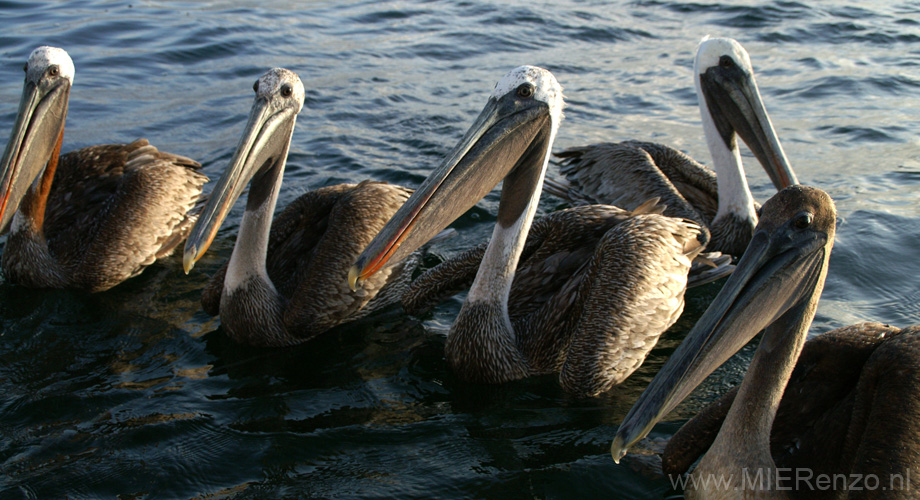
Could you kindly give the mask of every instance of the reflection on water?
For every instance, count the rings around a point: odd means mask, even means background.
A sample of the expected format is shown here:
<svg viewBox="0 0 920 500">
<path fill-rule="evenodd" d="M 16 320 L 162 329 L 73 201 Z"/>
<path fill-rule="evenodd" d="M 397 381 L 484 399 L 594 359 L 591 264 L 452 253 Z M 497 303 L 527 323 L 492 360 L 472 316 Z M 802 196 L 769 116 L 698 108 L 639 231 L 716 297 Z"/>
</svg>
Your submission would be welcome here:
<svg viewBox="0 0 920 500">
<path fill-rule="evenodd" d="M 307 87 L 307 102 L 294 135 L 281 205 L 316 187 L 373 178 L 415 187 L 464 132 L 497 78 L 521 63 L 547 66 L 565 87 L 568 105 L 557 148 L 628 138 L 666 142 L 708 163 L 692 82 L 692 54 L 701 35 L 737 37 L 749 50 L 767 106 L 799 178 L 828 190 L 838 203 L 838 237 L 814 332 L 868 319 L 900 325 L 916 323 L 920 219 L 917 208 L 920 65 L 920 4 L 847 1 L 826 5 L 760 1 L 717 3 L 560 1 L 538 4 L 444 0 L 387 2 L 196 2 L 96 0 L 74 3 L 0 1 L 0 132 L 12 128 L 26 56 L 39 43 L 66 47 L 77 67 L 63 149 L 147 137 L 161 149 L 197 158 L 216 179 L 233 152 L 250 106 L 252 82 L 270 66 L 297 70 Z M 398 307 L 291 349 L 255 349 L 232 344 L 198 305 L 200 288 L 229 255 L 243 206 L 239 203 L 210 251 L 187 278 L 177 258 L 156 264 L 140 277 L 101 295 L 27 290 L 0 282 L 0 498 L 300 498 L 639 498 L 668 496 L 669 482 L 650 474 L 643 458 L 615 467 L 607 452 L 616 425 L 718 291 L 718 284 L 691 291 L 685 314 L 628 382 L 597 399 L 575 400 L 562 393 L 554 377 L 537 377 L 496 388 L 460 383 L 444 366 L 444 337 L 463 300 L 461 295 L 424 318 L 408 318 Z M 752 352 L 750 346 L 707 381 L 652 437 L 664 440 L 703 405 L 739 381 Z M 434 252 L 445 257 L 489 237 L 499 199 L 494 193 L 454 224 L 461 233 Z M 762 170 L 745 154 L 751 186 L 760 201 L 774 191 Z M 545 195 L 540 213 L 557 209 L 559 201 Z"/>
</svg>

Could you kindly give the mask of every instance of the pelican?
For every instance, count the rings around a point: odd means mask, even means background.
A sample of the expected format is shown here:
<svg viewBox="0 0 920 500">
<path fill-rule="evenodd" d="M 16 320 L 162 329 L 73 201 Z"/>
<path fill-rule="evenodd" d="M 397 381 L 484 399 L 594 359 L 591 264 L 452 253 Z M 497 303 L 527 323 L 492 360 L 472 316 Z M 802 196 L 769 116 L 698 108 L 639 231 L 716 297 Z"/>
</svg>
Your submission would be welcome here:
<svg viewBox="0 0 920 500">
<path fill-rule="evenodd" d="M 763 206 L 761 219 L 750 244 L 730 278 L 711 305 L 626 416 L 613 441 L 611 451 L 617 461 L 718 366 L 764 329 L 762 340 L 716 436 L 698 464 L 688 485 L 687 498 L 789 498 L 791 492 L 781 488 L 809 488 L 799 478 L 828 471 L 852 479 L 872 475 L 885 482 L 895 472 L 908 479 L 920 469 L 920 440 L 914 427 L 920 412 L 916 388 L 920 378 L 920 339 L 915 328 L 903 331 L 876 324 L 863 324 L 830 332 L 811 341 L 799 360 L 823 286 L 835 231 L 835 208 L 829 196 L 817 188 L 794 186 L 779 192 Z M 783 430 L 796 425 L 799 438 L 782 466 L 796 469 L 781 469 L 771 453 L 770 436 L 781 422 Z M 902 491 L 886 491 L 887 498 L 913 498 L 901 482 Z M 836 490 L 817 493 L 844 496 L 849 482 L 842 489 L 837 482 Z M 798 494 L 817 499 L 815 490 Z M 785 405 L 784 421 L 775 418 Z M 782 476 L 793 483 L 775 483 Z"/>
<path fill-rule="evenodd" d="M 920 327 L 914 326 L 902 329 L 878 323 L 860 323 L 822 334 L 806 342 L 781 399 L 770 434 L 770 450 L 778 469 L 810 471 L 815 476 L 841 474 L 856 467 L 857 449 L 874 440 L 880 443 L 858 460 L 878 462 L 878 477 L 885 480 L 884 487 L 901 491 L 918 471 L 906 472 L 912 464 L 920 463 L 920 440 L 914 431 L 920 406 L 917 395 L 904 393 L 905 387 L 916 387 L 920 382 Z M 683 474 L 711 445 L 737 393 L 736 388 L 702 411 L 682 427 L 669 441 L 662 458 L 664 471 L 671 474 Z M 811 499 L 831 498 L 842 488 L 838 487 L 807 492 L 806 496 Z M 889 447 L 903 447 L 900 453 L 888 453 Z M 854 479 L 847 475 L 848 483 Z"/>
<path fill-rule="evenodd" d="M 404 302 L 410 311 L 429 296 L 472 282 L 467 298 L 448 335 L 445 350 L 448 365 L 464 380 L 483 383 L 500 383 L 542 373 L 557 373 L 565 390 L 580 395 L 597 395 L 628 376 L 643 360 L 661 333 L 676 320 L 682 309 L 689 267 L 702 248 L 698 240 L 699 226 L 692 222 L 659 215 L 654 200 L 630 212 L 604 204 L 575 207 L 549 216 L 535 225 L 533 239 L 528 237 L 542 187 L 550 151 L 562 117 L 563 91 L 549 70 L 526 65 L 511 71 L 497 83 L 482 113 L 440 167 L 429 176 L 362 253 L 349 273 L 354 288 L 373 277 L 380 267 L 402 258 L 475 204 L 504 178 L 496 224 L 488 245 L 474 249 L 427 272 L 414 283 Z"/>
<path fill-rule="evenodd" d="M 41 46 L 32 52 L 25 66 L 25 83 L 15 124 L 0 163 L 0 229 L 10 227 L 2 258 L 3 271 L 8 281 L 35 288 L 69 288 L 93 292 L 104 291 L 138 274 L 157 259 L 167 256 L 181 243 L 194 221 L 193 209 L 208 178 L 198 172 L 199 164 L 187 158 L 159 151 L 142 138 L 131 143 L 93 146 L 60 155 L 69 96 L 74 76 L 74 65 L 67 52 L 59 48 Z"/>
<path fill-rule="evenodd" d="M 270 346 L 292 345 L 308 340 L 339 324 L 362 317 L 373 311 L 398 301 L 414 267 L 414 257 L 386 266 L 363 290 L 353 291 L 348 288 L 347 275 L 349 266 L 387 220 L 409 198 L 410 190 L 381 182 L 368 181 L 325 187 L 304 194 L 288 205 L 272 222 L 296 118 L 304 104 L 304 87 L 297 74 L 282 68 L 274 68 L 258 79 L 254 86 L 256 95 L 247 124 L 234 156 L 215 187 L 201 215 L 186 241 L 183 262 L 187 274 L 208 249 L 225 217 L 246 186 L 251 183 L 244 214 L 230 260 L 211 279 L 202 296 L 202 306 L 211 315 L 220 315 L 222 324 L 230 337 L 241 343 Z"/>
<path fill-rule="evenodd" d="M 737 41 L 727 38 L 704 38 L 698 48 L 694 63 L 694 80 L 704 132 L 712 159 L 714 172 L 683 153 L 665 145 L 635 141 L 597 144 L 569 149 L 557 154 L 564 160 L 561 169 L 568 182 L 548 184 L 554 193 L 565 198 L 586 199 L 596 203 L 607 203 L 630 209 L 652 197 L 659 197 L 668 208 L 665 215 L 690 219 L 704 227 L 703 240 L 708 250 L 740 256 L 749 242 L 757 221 L 757 208 L 746 179 L 737 142 L 737 136 L 744 140 L 769 175 L 777 190 L 798 183 L 769 118 L 756 83 L 749 55 Z"/>
</svg>

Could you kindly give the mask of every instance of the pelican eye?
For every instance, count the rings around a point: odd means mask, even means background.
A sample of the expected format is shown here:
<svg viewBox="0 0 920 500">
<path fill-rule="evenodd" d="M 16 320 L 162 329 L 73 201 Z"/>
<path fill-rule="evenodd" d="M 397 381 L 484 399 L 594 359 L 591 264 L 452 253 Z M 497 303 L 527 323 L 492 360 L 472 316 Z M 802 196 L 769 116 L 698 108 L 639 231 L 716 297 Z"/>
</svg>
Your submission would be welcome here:
<svg viewBox="0 0 920 500">
<path fill-rule="evenodd" d="M 259 84 L 259 80 L 256 80 L 253 85 L 253 90 L 256 92 L 258 92 Z"/>
<path fill-rule="evenodd" d="M 719 61 L 719 65 L 724 68 L 730 68 L 735 65 L 734 61 L 730 56 L 724 55 L 720 57 Z"/>
<path fill-rule="evenodd" d="M 813 214 L 807 212 L 803 212 L 796 215 L 793 221 L 794 227 L 798 229 L 806 229 L 812 224 L 813 220 Z"/>
<path fill-rule="evenodd" d="M 517 95 L 522 98 L 529 98 L 533 96 L 535 92 L 535 89 L 533 85 L 529 83 L 525 83 L 520 85 L 517 89 Z"/>
<path fill-rule="evenodd" d="M 284 84 L 281 88 L 280 92 L 282 96 L 283 97 L 287 98 L 291 97 L 293 93 L 293 89 L 291 85 L 289 84 Z"/>
<path fill-rule="evenodd" d="M 60 71 L 58 66 L 56 65 L 51 65 L 48 70 L 48 74 L 53 77 L 55 77 L 59 75 Z"/>
</svg>

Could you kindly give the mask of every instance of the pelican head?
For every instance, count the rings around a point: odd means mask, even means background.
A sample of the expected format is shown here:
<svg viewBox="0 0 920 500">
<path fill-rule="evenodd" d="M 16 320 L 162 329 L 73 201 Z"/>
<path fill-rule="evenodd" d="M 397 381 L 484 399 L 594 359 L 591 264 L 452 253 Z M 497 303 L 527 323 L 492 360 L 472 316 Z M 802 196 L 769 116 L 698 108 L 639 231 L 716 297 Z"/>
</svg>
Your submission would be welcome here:
<svg viewBox="0 0 920 500">
<path fill-rule="evenodd" d="M 60 48 L 41 46 L 32 52 L 25 66 L 25 79 L 17 116 L 14 126 L 0 162 L 0 228 L 6 229 L 26 191 L 48 162 L 59 155 L 70 91 L 74 76 L 74 65 L 68 53 Z"/>
<path fill-rule="evenodd" d="M 765 107 L 755 80 L 749 55 L 739 42 L 729 38 L 705 38 L 699 45 L 694 65 L 695 81 L 699 100 L 706 103 L 701 108 L 704 122 L 711 121 L 727 149 L 732 150 L 736 148 L 736 136 L 741 137 L 769 175 L 778 191 L 798 182 L 781 146 Z M 717 139 L 708 138 L 711 142 Z"/>
<path fill-rule="evenodd" d="M 798 185 L 782 190 L 764 204 L 761 217 L 752 240 L 733 273 L 713 302 L 635 404 L 620 426 L 611 447 L 611 453 L 617 461 L 659 421 L 678 405 L 697 385 L 761 331 L 766 328 L 759 350 L 774 350 L 791 335 L 805 334 L 814 314 L 824 281 L 835 232 L 836 213 L 831 198 L 820 189 Z M 807 323 L 803 329 L 784 327 L 796 318 Z"/>
<path fill-rule="evenodd" d="M 384 266 L 389 261 L 397 262 L 417 249 L 483 198 L 503 179 L 507 178 L 502 192 L 499 213 L 499 224 L 508 227 L 526 211 L 534 192 L 539 195 L 550 148 L 561 120 L 563 103 L 562 89 L 550 71 L 532 66 L 521 66 L 508 73 L 497 83 L 481 113 L 460 141 L 443 162 L 423 183 L 388 222 L 361 254 L 349 273 L 349 282 L 353 289 Z M 536 169 L 540 176 L 526 175 Z"/>
<path fill-rule="evenodd" d="M 305 92 L 302 82 L 294 72 L 281 68 L 273 68 L 257 80 L 253 87 L 256 93 L 247 124 L 234 156 L 213 190 L 203 211 L 186 241 L 183 259 L 184 270 L 188 273 L 209 247 L 225 217 L 250 180 L 272 175 L 280 177 L 283 172 L 297 115 L 303 107 Z M 261 206 L 275 188 L 271 183 L 254 182 L 248 198 L 247 208 Z"/>
</svg>

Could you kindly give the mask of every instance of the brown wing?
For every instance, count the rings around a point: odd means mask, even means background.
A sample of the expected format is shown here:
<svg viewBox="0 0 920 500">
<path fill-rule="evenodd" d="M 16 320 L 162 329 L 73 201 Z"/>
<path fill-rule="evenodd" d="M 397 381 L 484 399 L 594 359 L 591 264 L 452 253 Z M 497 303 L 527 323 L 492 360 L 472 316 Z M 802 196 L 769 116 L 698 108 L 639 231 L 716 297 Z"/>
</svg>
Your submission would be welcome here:
<svg viewBox="0 0 920 500">
<path fill-rule="evenodd" d="M 714 172 L 681 152 L 660 144 L 634 141 L 626 141 L 619 143 L 603 143 L 569 149 L 557 154 L 563 161 L 560 170 L 566 177 L 572 191 L 576 191 L 579 196 L 593 199 L 597 203 L 611 204 L 631 211 L 649 198 L 658 197 L 668 207 L 664 215 L 692 220 L 706 228 L 715 216 L 718 204 L 716 178 Z"/>
<path fill-rule="evenodd" d="M 198 172 L 199 164 L 187 158 L 159 151 L 142 138 L 129 144 L 104 145 L 84 148 L 62 156 L 52 186 L 46 211 L 45 230 L 50 250 L 65 267 L 72 269 L 74 287 L 95 291 L 104 290 L 140 273 L 145 267 L 173 250 L 193 224 L 195 217 L 188 215 L 200 197 L 201 188 L 208 179 Z"/>
<path fill-rule="evenodd" d="M 285 316 L 285 322 L 290 330 L 321 332 L 344 321 L 356 319 L 399 300 L 417 262 L 414 256 L 399 262 L 390 263 L 361 285 L 360 290 L 352 291 L 348 284 L 348 271 L 363 250 L 409 197 L 412 190 L 382 182 L 365 181 L 342 193 L 329 213 L 326 232 L 310 250 L 310 259 L 302 259 L 295 272 L 291 273 L 296 281 Z M 296 248 L 295 238 L 288 238 L 286 247 L 277 247 L 277 253 Z M 287 213 L 279 215 L 279 223 L 286 224 Z M 276 279 L 269 268 L 269 276 Z M 303 222 L 297 222 L 298 227 L 303 227 Z"/>
<path fill-rule="evenodd" d="M 605 233 L 595 249 L 580 290 L 578 303 L 573 310 L 577 319 L 560 373 L 560 383 L 570 393 L 595 396 L 622 382 L 640 366 L 659 338 L 677 319 L 683 310 L 688 274 L 693 260 L 703 248 L 697 238 L 701 228 L 693 222 L 654 214 L 636 214 Z"/>
<path fill-rule="evenodd" d="M 467 289 L 471 286 L 482 260 L 487 243 L 483 243 L 439 264 L 423 273 L 411 283 L 402 298 L 402 304 L 407 313 L 418 316 L 425 313 L 450 297 Z"/>
<path fill-rule="evenodd" d="M 712 221 L 715 217 L 718 210 L 718 190 L 717 177 L 714 171 L 682 152 L 668 146 L 657 143 L 638 141 L 626 141 L 625 143 L 641 149 L 648 153 L 654 162 L 680 194 L 708 221 Z"/>
<path fill-rule="evenodd" d="M 915 326 L 904 329 L 882 342 L 867 361 L 856 389 L 857 394 L 842 452 L 834 457 L 842 460 L 843 466 L 838 468 L 861 474 L 865 477 L 874 476 L 885 482 L 888 489 L 895 491 L 891 498 L 916 498 L 914 479 L 920 474 L 920 435 L 917 431 L 917 423 L 920 419 L 920 351 L 920 327 Z"/>
<path fill-rule="evenodd" d="M 618 208 L 598 205 L 585 205 L 555 212 L 536 220 L 529 233 L 516 271 L 509 302 L 509 309 L 513 322 L 526 317 L 543 306 L 564 285 L 559 281 L 560 277 L 567 279 L 589 259 L 595 245 L 602 235 L 620 220 L 627 217 L 627 212 Z M 409 314 L 421 314 L 452 296 L 470 287 L 478 271 L 487 243 L 482 243 L 426 271 L 413 282 L 403 298 L 403 304 Z"/>
</svg>

